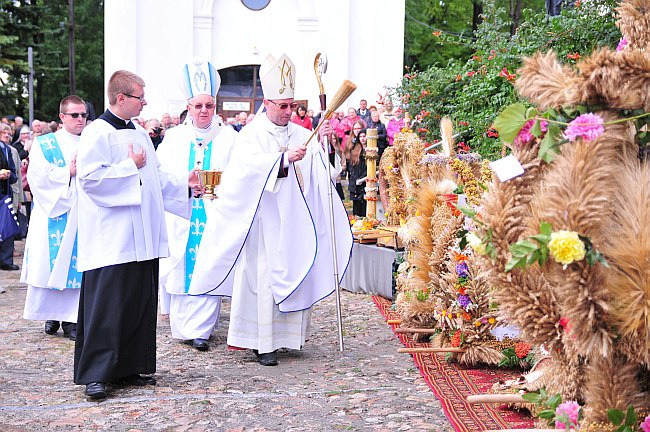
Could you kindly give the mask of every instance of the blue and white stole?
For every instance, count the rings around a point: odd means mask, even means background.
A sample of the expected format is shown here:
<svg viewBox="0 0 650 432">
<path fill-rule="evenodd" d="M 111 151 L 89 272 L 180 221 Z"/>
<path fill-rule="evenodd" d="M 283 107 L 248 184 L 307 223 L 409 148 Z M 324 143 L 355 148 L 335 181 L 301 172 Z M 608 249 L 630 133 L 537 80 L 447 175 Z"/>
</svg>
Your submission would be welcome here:
<svg viewBox="0 0 650 432">
<path fill-rule="evenodd" d="M 184 292 L 188 292 L 195 265 L 199 250 L 201 240 L 206 223 L 206 213 L 204 205 L 203 198 L 197 198 L 191 197 L 192 202 L 189 233 L 185 254 L 185 285 Z M 206 170 L 210 169 L 210 164 L 212 145 L 212 141 L 206 144 L 203 142 L 203 138 L 197 137 L 196 143 L 192 143 L 190 150 L 188 169 L 190 171 L 197 169 Z"/>
<path fill-rule="evenodd" d="M 62 242 L 64 233 L 67 223 L 68 213 L 61 214 L 63 215 L 48 219 L 48 235 L 49 245 L 50 273 L 54 267 Z M 54 134 L 48 134 L 38 138 L 41 150 L 46 160 L 51 164 L 57 167 L 66 167 L 66 162 L 57 140 Z M 66 288 L 81 288 L 82 273 L 77 270 L 77 235 L 75 232 L 75 237 L 72 254 L 68 269 Z"/>
</svg>

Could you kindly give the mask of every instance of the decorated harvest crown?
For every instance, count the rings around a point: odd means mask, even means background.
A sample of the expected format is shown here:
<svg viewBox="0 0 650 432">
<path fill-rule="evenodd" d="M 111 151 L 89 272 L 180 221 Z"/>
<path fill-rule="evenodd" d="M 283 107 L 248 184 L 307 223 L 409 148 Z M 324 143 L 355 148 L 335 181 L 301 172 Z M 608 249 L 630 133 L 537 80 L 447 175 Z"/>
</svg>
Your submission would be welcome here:
<svg viewBox="0 0 650 432">
<path fill-rule="evenodd" d="M 186 99 L 190 99 L 198 95 L 205 94 L 215 97 L 220 87 L 221 79 L 217 70 L 211 62 L 203 58 L 195 57 L 192 61 L 183 66 L 180 85 Z"/>
<path fill-rule="evenodd" d="M 267 56 L 264 62 L 260 67 L 260 78 L 263 92 L 266 99 L 285 99 L 294 98 L 295 82 L 296 69 L 292 61 L 283 53 L 277 61 L 271 54 Z"/>
</svg>

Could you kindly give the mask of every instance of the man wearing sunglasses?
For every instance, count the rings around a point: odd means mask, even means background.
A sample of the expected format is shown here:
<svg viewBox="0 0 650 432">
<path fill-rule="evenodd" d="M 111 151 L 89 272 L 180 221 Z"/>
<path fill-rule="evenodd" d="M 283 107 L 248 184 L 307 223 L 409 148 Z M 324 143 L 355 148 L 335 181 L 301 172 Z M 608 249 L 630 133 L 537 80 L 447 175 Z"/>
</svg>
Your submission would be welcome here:
<svg viewBox="0 0 650 432">
<path fill-rule="evenodd" d="M 195 170 L 224 170 L 227 166 L 237 133 L 215 116 L 215 98 L 220 86 L 220 77 L 215 67 L 207 59 L 196 58 L 182 68 L 182 90 L 187 100 L 188 122 L 168 130 L 157 152 L 162 168 L 180 178 Z M 219 319 L 221 302 L 221 297 L 209 295 L 191 297 L 187 294 L 197 255 L 202 246 L 201 239 L 206 221 L 206 205 L 219 205 L 219 198 L 212 202 L 199 196 L 190 196 L 185 199 L 189 220 L 167 212 L 165 216 L 170 239 L 170 256 L 160 261 L 161 298 L 170 294 L 169 315 L 172 337 L 186 341 L 199 351 L 209 350 L 208 340 Z"/>
<path fill-rule="evenodd" d="M 289 121 L 295 107 L 295 66 L 285 54 L 276 60 L 270 55 L 259 69 L 266 112 L 258 115 L 238 135 L 233 153 L 219 190 L 219 205 L 214 213 L 209 215 L 190 288 L 191 294 L 206 293 L 232 295 L 228 342 L 233 348 L 252 349 L 262 366 L 278 365 L 277 350 L 284 348 L 300 350 L 309 336 L 311 305 L 333 293 L 335 286 L 329 208 L 329 191 L 332 180 L 339 173 L 332 167 L 329 177 L 327 153 L 316 138 L 307 146 L 310 131 Z M 334 194 L 334 222 L 338 250 L 336 257 L 339 269 L 346 269 L 352 247 L 352 239 L 346 212 L 340 199 Z M 331 135 L 332 130 L 327 122 L 320 128 L 321 136 Z"/>
<path fill-rule="evenodd" d="M 159 257 L 167 257 L 169 251 L 164 216 L 165 210 L 184 216 L 187 212 L 188 187 L 197 187 L 198 181 L 195 171 L 180 178 L 160 170 L 153 144 L 144 128 L 134 125 L 131 119 L 139 115 L 146 103 L 143 79 L 129 71 L 116 71 L 109 80 L 107 89 L 109 108 L 82 132 L 77 159 L 78 219 L 78 270 L 84 271 L 81 287 L 74 364 L 74 383 L 86 385 L 85 394 L 91 399 L 107 398 L 107 382 L 139 386 L 156 384 L 156 379 L 149 375 L 156 371 L 156 331 Z"/>
<path fill-rule="evenodd" d="M 76 159 L 80 135 L 86 124 L 86 103 L 77 95 L 69 95 L 60 102 L 60 118 L 64 127 L 59 131 L 37 137 L 31 146 L 29 167 L 27 176 L 34 202 L 25 249 L 21 282 L 28 284 L 23 318 L 33 320 L 45 320 L 45 334 L 55 335 L 61 326 L 65 337 L 75 341 L 80 288 L 82 275 L 77 269 L 77 210 Z"/>
</svg>

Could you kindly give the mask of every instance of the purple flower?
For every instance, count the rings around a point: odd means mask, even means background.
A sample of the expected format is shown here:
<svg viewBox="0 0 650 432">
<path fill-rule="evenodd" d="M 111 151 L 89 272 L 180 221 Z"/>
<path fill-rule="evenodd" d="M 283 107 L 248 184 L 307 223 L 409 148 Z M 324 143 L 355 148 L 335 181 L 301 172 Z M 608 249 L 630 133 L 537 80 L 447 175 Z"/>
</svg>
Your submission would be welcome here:
<svg viewBox="0 0 650 432">
<path fill-rule="evenodd" d="M 461 263 L 456 265 L 456 270 L 458 277 L 467 277 L 469 276 L 467 263 L 464 261 Z"/>
<path fill-rule="evenodd" d="M 558 429 L 565 430 L 569 427 L 573 427 L 578 425 L 580 410 L 580 406 L 577 402 L 573 401 L 569 401 L 561 404 L 557 407 L 555 412 L 556 416 L 556 419 L 562 419 L 563 421 L 555 420 L 555 428 Z M 567 421 L 568 425 L 563 422 Z"/>
<path fill-rule="evenodd" d="M 524 125 L 515 138 L 514 143 L 516 146 L 520 147 L 529 143 L 535 138 L 530 131 L 534 125 L 536 121 L 535 119 L 529 119 Z M 548 122 L 544 121 L 540 121 L 540 128 L 543 133 L 548 130 Z"/>
<path fill-rule="evenodd" d="M 592 141 L 600 136 L 604 132 L 603 119 L 599 116 L 591 113 L 581 115 L 572 121 L 565 130 L 564 134 L 567 139 L 572 142 L 581 137 L 586 142 Z"/>
<path fill-rule="evenodd" d="M 628 43 L 628 42 L 625 38 L 621 38 L 617 46 L 616 51 L 619 52 L 623 50 L 624 50 Z"/>
<path fill-rule="evenodd" d="M 467 295 L 459 295 L 458 298 L 458 302 L 460 306 L 464 309 L 465 309 L 471 304 L 471 300 L 469 296 Z"/>
<path fill-rule="evenodd" d="M 650 415 L 648 415 L 641 424 L 640 426 L 642 431 L 645 432 L 650 432 Z"/>
</svg>

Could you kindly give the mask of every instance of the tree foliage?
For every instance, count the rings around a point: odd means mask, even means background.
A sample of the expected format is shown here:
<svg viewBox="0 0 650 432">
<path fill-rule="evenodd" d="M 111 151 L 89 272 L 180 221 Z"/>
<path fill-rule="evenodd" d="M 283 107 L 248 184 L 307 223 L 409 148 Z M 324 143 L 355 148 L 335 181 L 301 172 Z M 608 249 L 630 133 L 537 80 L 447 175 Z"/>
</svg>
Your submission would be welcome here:
<svg viewBox="0 0 650 432">
<path fill-rule="evenodd" d="M 57 118 L 59 101 L 69 94 L 69 43 L 68 0 L 0 0 L 0 113 L 28 116 L 28 46 L 33 48 L 34 84 L 34 117 L 49 121 Z M 75 0 L 75 65 L 77 94 L 97 106 L 101 106 L 103 99 L 103 0 Z"/>
<path fill-rule="evenodd" d="M 400 86 L 392 90 L 393 98 L 401 101 L 405 109 L 420 120 L 418 129 L 424 138 L 432 143 L 439 135 L 440 118 L 448 114 L 455 122 L 455 131 L 461 133 L 461 140 L 486 157 L 493 159 L 499 155 L 502 148 L 496 131 L 492 129 L 493 120 L 504 107 L 520 100 L 513 87 L 517 69 L 521 66 L 522 58 L 535 52 L 553 50 L 569 64 L 575 64 L 579 57 L 587 55 L 596 48 L 602 46 L 616 47 L 621 34 L 615 26 L 612 11 L 616 4 L 615 0 L 591 0 L 588 4 L 578 2 L 576 7 L 563 10 L 561 15 L 549 19 L 544 11 L 522 10 L 523 20 L 514 35 L 509 34 L 511 23 L 508 12 L 493 0 L 487 0 L 484 4 L 484 20 L 478 27 L 473 40 L 444 34 L 430 36 L 441 46 L 463 44 L 470 53 L 466 56 L 452 59 L 445 65 L 436 65 L 421 71 L 416 69 L 407 71 Z"/>
<path fill-rule="evenodd" d="M 457 58 L 467 57 L 472 53 L 471 41 L 475 39 L 474 33 L 483 20 L 483 0 L 441 0 L 437 1 L 427 0 L 406 0 L 404 64 L 410 68 L 416 67 L 423 69 L 432 66 L 445 66 L 449 60 Z M 519 26 L 521 11 L 526 8 L 543 12 L 545 0 L 496 0 L 496 5 L 506 10 L 510 18 L 509 25 L 511 33 Z M 447 39 L 447 43 L 441 44 L 439 39 L 441 35 L 456 36 L 459 40 L 455 42 Z"/>
</svg>

